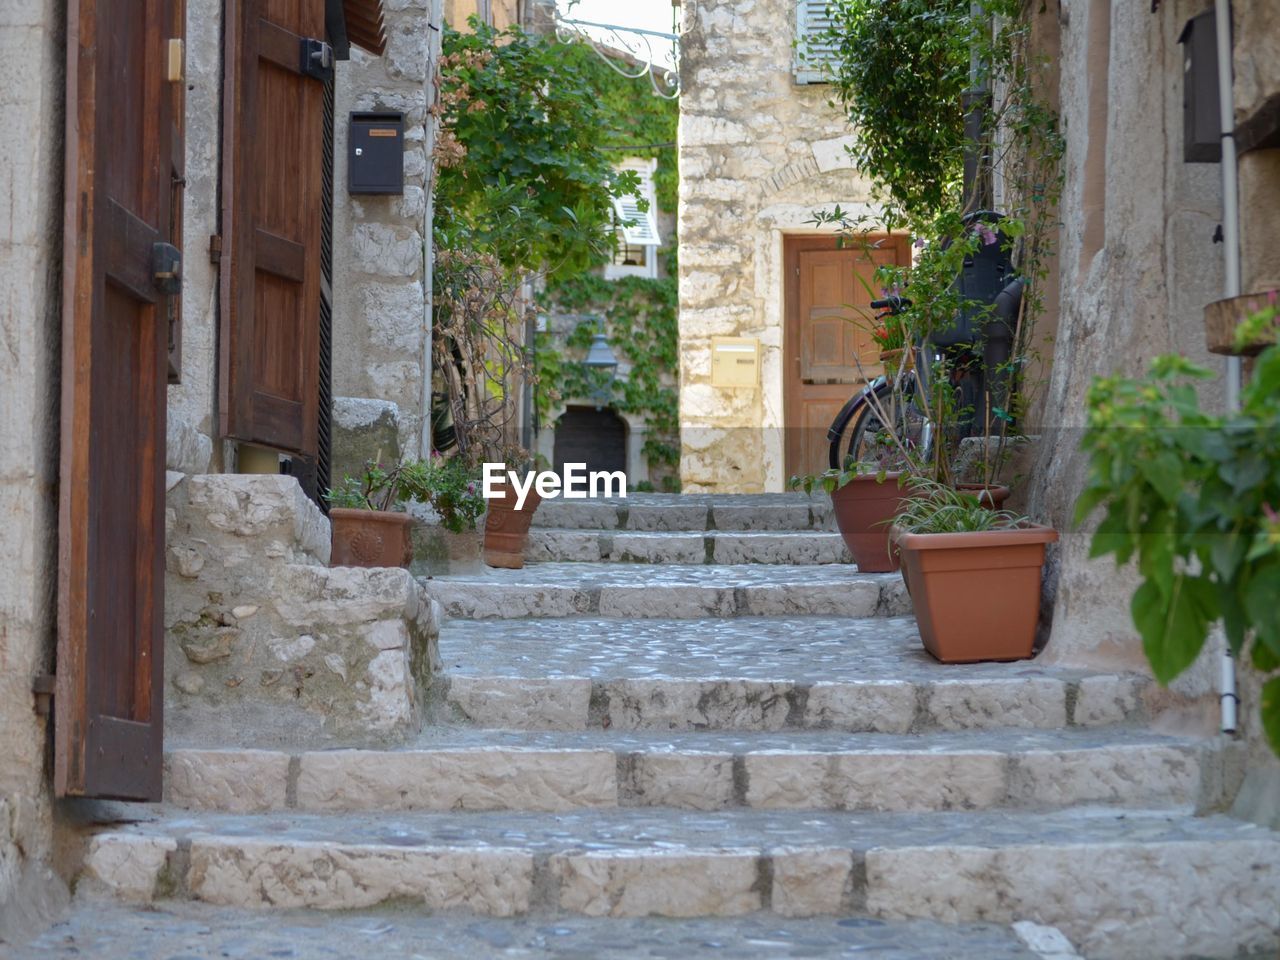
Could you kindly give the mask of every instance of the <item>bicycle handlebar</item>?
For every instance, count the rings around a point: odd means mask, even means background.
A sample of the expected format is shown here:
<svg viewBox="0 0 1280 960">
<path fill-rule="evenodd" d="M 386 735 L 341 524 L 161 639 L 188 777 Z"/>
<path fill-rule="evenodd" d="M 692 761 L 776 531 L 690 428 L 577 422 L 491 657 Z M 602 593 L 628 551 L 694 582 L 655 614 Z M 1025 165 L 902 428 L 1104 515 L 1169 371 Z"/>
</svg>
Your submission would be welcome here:
<svg viewBox="0 0 1280 960">
<path fill-rule="evenodd" d="M 870 307 L 873 309 L 888 309 L 895 314 L 911 306 L 913 302 L 906 298 L 895 296 L 882 299 L 871 300 Z"/>
</svg>

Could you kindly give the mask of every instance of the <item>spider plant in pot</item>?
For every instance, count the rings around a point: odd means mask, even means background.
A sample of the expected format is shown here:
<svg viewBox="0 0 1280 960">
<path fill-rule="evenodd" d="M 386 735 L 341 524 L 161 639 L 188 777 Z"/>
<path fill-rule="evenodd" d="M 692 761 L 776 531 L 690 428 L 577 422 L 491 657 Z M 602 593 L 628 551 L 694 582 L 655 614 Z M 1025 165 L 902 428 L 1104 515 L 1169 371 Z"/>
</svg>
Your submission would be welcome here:
<svg viewBox="0 0 1280 960">
<path fill-rule="evenodd" d="M 948 663 L 1019 660 L 1032 656 L 1040 609 L 1042 571 L 1046 544 L 1057 540 L 1057 532 L 1011 512 L 992 509 L 975 496 L 921 476 L 909 480 L 912 494 L 893 521 L 891 538 L 901 553 L 903 578 L 910 593 L 924 646 L 938 660 Z"/>
</svg>

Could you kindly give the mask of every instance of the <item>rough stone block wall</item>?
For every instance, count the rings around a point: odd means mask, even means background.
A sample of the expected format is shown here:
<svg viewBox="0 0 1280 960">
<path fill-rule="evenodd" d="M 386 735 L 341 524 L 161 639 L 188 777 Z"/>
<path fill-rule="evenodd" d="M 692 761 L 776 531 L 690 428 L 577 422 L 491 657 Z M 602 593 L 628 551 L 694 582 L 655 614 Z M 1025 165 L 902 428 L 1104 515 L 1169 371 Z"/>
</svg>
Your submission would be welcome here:
<svg viewBox="0 0 1280 960">
<path fill-rule="evenodd" d="M 429 677 L 437 667 L 438 609 L 407 570 L 329 567 L 330 523 L 290 476 L 171 475 L 167 502 L 166 665 L 167 735 L 171 738 L 205 738 L 251 726 L 257 735 L 282 741 L 405 734 L 417 728 Z"/>
<path fill-rule="evenodd" d="M 791 71 L 796 10 L 794 0 L 700 0 L 683 4 L 682 89 L 679 135 L 681 182 L 679 199 L 682 477 L 684 491 L 751 492 L 783 489 L 783 235 L 813 234 L 812 211 L 840 206 L 856 215 L 869 212 L 867 183 L 855 172 L 844 148 L 851 134 L 846 117 L 828 104 L 827 85 L 796 85 Z M 722 335 L 761 338 L 762 377 L 759 390 L 712 387 L 710 338 Z"/>
<path fill-rule="evenodd" d="M 222 15 L 222 0 L 189 0 L 186 9 L 185 67 L 186 73 L 184 136 L 186 185 L 183 194 L 183 262 L 181 382 L 168 388 L 167 463 L 170 469 L 190 473 L 203 473 L 221 462 L 217 417 L 218 266 L 208 257 L 209 238 L 219 233 L 221 157 Z"/>
<path fill-rule="evenodd" d="M 386 55 L 377 59 L 353 47 L 350 61 L 337 64 L 335 146 L 334 295 L 333 395 L 392 402 L 398 406 L 401 447 L 406 456 L 417 454 L 421 419 L 421 386 L 424 375 L 423 352 L 428 332 L 424 317 L 423 224 L 426 202 L 426 82 L 428 74 L 429 4 L 424 0 L 390 0 L 384 7 L 387 36 Z M 347 189 L 348 119 L 350 111 L 393 110 L 405 114 L 404 193 L 398 196 L 351 196 Z"/>
<path fill-rule="evenodd" d="M 61 249 L 62 231 L 64 5 L 50 0 L 8 0 L 0 6 L 0 118 L 11 135 L 0 140 L 0 161 L 5 199 L 0 205 L 0 412 L 5 422 L 0 434 L 0 553 L 5 574 L 0 579 L 0 943 L 20 937 L 65 900 L 66 892 L 49 869 L 53 840 L 52 802 L 45 771 L 48 723 L 33 710 L 32 678 L 51 671 L 55 638 Z"/>
</svg>

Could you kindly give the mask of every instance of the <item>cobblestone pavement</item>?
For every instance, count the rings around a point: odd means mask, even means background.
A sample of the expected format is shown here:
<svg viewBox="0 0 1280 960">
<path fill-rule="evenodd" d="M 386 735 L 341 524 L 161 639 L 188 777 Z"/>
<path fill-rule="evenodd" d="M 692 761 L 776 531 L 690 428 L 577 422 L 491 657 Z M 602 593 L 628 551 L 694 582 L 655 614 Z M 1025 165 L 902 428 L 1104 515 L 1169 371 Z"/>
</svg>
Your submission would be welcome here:
<svg viewBox="0 0 1280 960">
<path fill-rule="evenodd" d="M 448 574 L 430 579 L 455 582 L 474 582 L 485 585 L 514 585 L 571 586 L 581 589 L 603 586 L 687 586 L 732 587 L 766 586 L 784 583 L 807 584 L 847 583 L 852 581 L 901 583 L 900 574 L 860 574 L 850 565 L 766 565 L 752 564 L 716 567 L 700 564 L 673 564 L 548 562 L 527 565 L 521 569 L 491 569 L 481 574 Z"/>
<path fill-rule="evenodd" d="M 678 818 L 663 808 L 618 808 L 542 814 L 507 811 L 487 813 L 363 813 L 358 818 L 282 811 L 265 817 L 188 811 L 158 806 L 113 804 L 120 819 L 139 818 L 125 832 L 176 837 L 211 835 L 311 842 L 373 843 L 408 848 L 446 845 L 470 849 L 515 848 L 537 853 L 652 849 L 658 847 L 677 849 L 768 851 L 790 846 L 833 847 L 857 850 L 901 846 L 1038 844 L 1126 842 L 1268 840 L 1275 836 L 1262 827 L 1221 816 L 1189 818 L 1174 811 L 1118 810 L 1100 807 L 1076 807 L 1065 811 L 1025 813 L 989 812 L 882 813 L 732 810 L 713 812 L 686 811 Z"/>
<path fill-rule="evenodd" d="M 490 621 L 447 620 L 440 633 L 439 650 L 448 673 L 489 676 L 642 678 L 646 677 L 784 679 L 792 682 L 894 680 L 917 682 L 957 679 L 1013 679 L 1050 676 L 1074 680 L 1086 672 L 1044 668 L 1034 661 L 941 665 L 923 649 L 914 618 L 743 617 L 723 620 L 611 619 L 554 619 Z"/>
<path fill-rule="evenodd" d="M 69 918 L 15 952 L 0 954 L 12 960 L 329 960 L 485 960 L 490 957 L 529 960 L 640 960 L 653 957 L 675 960 L 765 960 L 771 958 L 883 958 L 887 960 L 1029 960 L 1038 956 L 1007 927 L 992 925 L 946 925 L 923 921 L 889 922 L 861 918 L 788 921 L 763 915 L 721 920 L 534 918 L 499 920 L 449 916 L 417 916 L 404 912 L 323 914 L 294 911 L 257 912 L 210 908 L 195 904 L 169 904 L 153 909 L 78 903 Z"/>
</svg>

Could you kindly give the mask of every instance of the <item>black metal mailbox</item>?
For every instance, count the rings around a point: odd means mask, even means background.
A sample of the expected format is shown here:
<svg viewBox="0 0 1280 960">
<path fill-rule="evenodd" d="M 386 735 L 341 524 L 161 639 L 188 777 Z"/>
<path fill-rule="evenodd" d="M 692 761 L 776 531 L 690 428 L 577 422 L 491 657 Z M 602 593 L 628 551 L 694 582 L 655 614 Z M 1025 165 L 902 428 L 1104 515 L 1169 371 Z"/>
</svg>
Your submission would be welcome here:
<svg viewBox="0 0 1280 960">
<path fill-rule="evenodd" d="M 1216 25 L 1214 9 L 1210 9 L 1189 20 L 1179 38 L 1184 58 L 1183 93 L 1184 161 L 1189 162 L 1221 162 L 1221 128 Z"/>
<path fill-rule="evenodd" d="M 404 125 L 403 114 L 396 112 L 352 112 L 349 119 L 348 156 L 348 190 L 351 195 L 379 195 L 402 194 L 404 185 L 403 160 Z"/>
</svg>

